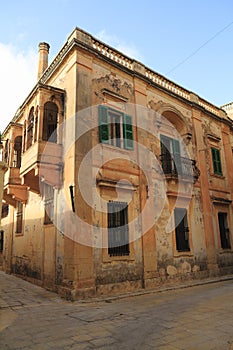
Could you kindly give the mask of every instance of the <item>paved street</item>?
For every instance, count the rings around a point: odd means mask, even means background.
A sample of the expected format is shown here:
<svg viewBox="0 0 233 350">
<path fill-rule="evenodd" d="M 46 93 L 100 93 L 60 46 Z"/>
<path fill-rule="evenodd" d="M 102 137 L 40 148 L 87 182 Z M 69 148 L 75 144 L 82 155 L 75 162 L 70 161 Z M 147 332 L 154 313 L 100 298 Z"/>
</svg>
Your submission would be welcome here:
<svg viewBox="0 0 233 350">
<path fill-rule="evenodd" d="M 233 280 L 227 280 L 219 282 L 185 288 L 152 293 L 123 298 L 117 298 L 87 302 L 69 302 L 62 299 L 57 295 L 15 277 L 0 272 L 0 283 L 1 287 L 0 302 L 1 309 L 0 328 L 0 349 L 20 349 L 29 350 L 66 349 L 64 350 L 101 349 L 109 350 L 122 349 L 131 350 L 135 349 L 182 350 L 233 350 Z"/>
</svg>

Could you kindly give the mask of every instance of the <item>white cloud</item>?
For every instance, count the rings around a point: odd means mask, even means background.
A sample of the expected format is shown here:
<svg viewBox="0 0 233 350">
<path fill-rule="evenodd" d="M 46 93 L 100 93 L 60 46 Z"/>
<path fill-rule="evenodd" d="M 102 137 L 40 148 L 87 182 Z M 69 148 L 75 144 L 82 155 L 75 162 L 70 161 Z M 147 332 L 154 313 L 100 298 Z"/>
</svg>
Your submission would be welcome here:
<svg viewBox="0 0 233 350">
<path fill-rule="evenodd" d="M 135 46 L 131 42 L 130 44 L 125 42 L 114 35 L 109 35 L 105 30 L 101 30 L 100 32 L 96 34 L 96 37 L 103 42 L 109 45 L 128 56 L 131 58 L 133 58 L 140 61 L 143 61 L 143 59 L 141 55 Z"/>
<path fill-rule="evenodd" d="M 1 79 L 0 90 L 1 101 L 0 114 L 0 131 L 3 131 L 14 116 L 16 111 L 24 101 L 36 82 L 37 64 L 37 53 L 33 50 L 29 49 L 26 51 L 21 51 L 17 48 L 11 45 L 7 45 L 0 43 L 0 75 Z"/>
<path fill-rule="evenodd" d="M 14 46 L 4 44 L 0 42 L 0 75 L 1 79 L 0 90 L 1 101 L 0 114 L 0 131 L 2 132 L 14 116 L 16 111 L 24 101 L 36 82 L 37 74 L 37 51 L 30 49 L 23 51 Z M 96 35 L 98 39 L 106 43 L 127 55 L 128 56 L 136 59 L 142 61 L 142 58 L 138 51 L 133 44 L 130 44 L 118 39 L 116 36 L 107 34 L 105 30 L 103 30 Z"/>
</svg>

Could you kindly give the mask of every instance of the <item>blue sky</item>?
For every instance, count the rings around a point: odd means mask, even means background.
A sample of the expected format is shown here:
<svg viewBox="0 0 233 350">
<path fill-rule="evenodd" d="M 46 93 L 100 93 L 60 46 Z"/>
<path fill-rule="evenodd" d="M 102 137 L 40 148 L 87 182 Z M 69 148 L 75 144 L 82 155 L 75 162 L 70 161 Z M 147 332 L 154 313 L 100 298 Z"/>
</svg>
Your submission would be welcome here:
<svg viewBox="0 0 233 350">
<path fill-rule="evenodd" d="M 71 31 L 77 26 L 83 29 L 114 47 L 137 59 L 152 69 L 215 104 L 220 106 L 233 100 L 233 47 L 232 43 L 233 33 L 233 0 L 227 0 L 132 0 L 121 0 L 117 1 L 105 0 L 94 1 L 66 0 L 43 0 L 39 1 L 17 0 L 9 0 L 1 3 L 0 12 L 0 63 L 1 89 L 0 130 L 3 130 L 36 82 L 38 42 L 44 41 L 50 43 L 50 62 L 62 47 Z"/>
</svg>

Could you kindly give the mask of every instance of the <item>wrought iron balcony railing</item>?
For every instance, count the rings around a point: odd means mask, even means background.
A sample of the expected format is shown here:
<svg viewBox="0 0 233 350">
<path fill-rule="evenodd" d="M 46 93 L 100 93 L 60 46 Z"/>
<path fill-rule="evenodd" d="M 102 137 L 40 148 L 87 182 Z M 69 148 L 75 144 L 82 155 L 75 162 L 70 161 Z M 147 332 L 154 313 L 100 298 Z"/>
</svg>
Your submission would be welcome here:
<svg viewBox="0 0 233 350">
<path fill-rule="evenodd" d="M 194 182 L 197 181 L 200 175 L 200 172 L 196 165 L 196 161 L 191 159 L 179 156 L 175 156 L 168 154 L 163 154 L 159 156 L 161 161 L 163 171 L 165 175 L 173 177 L 178 177 L 179 175 L 182 179 L 183 178 L 193 179 Z"/>
</svg>

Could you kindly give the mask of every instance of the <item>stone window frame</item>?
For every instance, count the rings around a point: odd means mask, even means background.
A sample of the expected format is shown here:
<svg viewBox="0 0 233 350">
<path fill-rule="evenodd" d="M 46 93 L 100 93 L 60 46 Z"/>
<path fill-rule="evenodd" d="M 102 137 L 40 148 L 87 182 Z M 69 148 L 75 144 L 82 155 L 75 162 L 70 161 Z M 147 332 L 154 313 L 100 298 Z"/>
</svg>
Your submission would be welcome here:
<svg viewBox="0 0 233 350">
<path fill-rule="evenodd" d="M 128 223 L 128 203 L 126 202 L 112 201 L 112 200 L 107 203 L 108 211 L 107 215 L 108 217 L 108 254 L 110 257 L 115 256 L 129 256 L 130 254 L 129 230 Z M 117 241 L 121 243 L 121 245 L 114 245 Z M 118 241 L 116 238 L 118 235 Z M 110 246 L 112 242 L 113 246 Z"/>
</svg>

